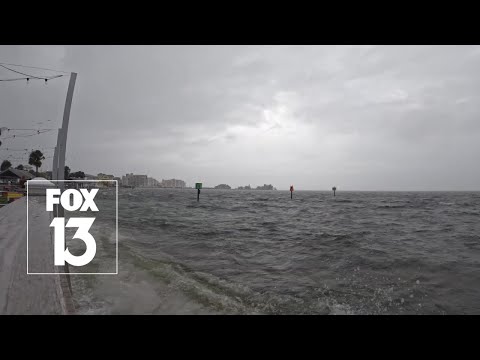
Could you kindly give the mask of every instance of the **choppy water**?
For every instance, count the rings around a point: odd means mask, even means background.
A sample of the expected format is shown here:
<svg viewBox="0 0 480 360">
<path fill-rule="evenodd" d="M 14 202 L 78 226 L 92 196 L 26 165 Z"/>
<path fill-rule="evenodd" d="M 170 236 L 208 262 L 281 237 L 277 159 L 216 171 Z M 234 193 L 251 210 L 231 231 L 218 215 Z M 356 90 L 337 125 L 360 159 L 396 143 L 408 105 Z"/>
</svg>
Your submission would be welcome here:
<svg viewBox="0 0 480 360">
<path fill-rule="evenodd" d="M 119 189 L 119 276 L 73 276 L 73 289 L 79 312 L 86 314 L 384 314 L 480 314 L 480 193 L 438 192 L 338 192 L 335 199 L 330 192 L 295 191 L 293 201 L 287 191 L 237 191 L 203 190 L 198 204 L 195 190 L 153 189 Z M 111 222 L 105 222 L 98 242 L 112 243 L 116 237 Z M 114 208 L 114 191 L 96 200 L 101 208 Z"/>
</svg>

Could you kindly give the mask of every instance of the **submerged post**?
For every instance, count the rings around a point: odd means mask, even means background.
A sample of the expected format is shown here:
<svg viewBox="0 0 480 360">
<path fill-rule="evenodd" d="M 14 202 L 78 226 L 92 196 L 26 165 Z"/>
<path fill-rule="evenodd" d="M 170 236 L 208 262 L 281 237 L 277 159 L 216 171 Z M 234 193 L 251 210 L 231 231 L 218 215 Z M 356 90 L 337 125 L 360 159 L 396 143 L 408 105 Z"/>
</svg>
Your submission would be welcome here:
<svg viewBox="0 0 480 360">
<path fill-rule="evenodd" d="M 195 187 L 197 190 L 197 202 L 199 201 L 200 191 L 202 187 L 202 183 L 197 183 L 196 182 Z"/>
<path fill-rule="evenodd" d="M 294 188 L 292 184 L 290 187 L 291 197 L 292 200 L 293 198 L 293 194 Z"/>
</svg>

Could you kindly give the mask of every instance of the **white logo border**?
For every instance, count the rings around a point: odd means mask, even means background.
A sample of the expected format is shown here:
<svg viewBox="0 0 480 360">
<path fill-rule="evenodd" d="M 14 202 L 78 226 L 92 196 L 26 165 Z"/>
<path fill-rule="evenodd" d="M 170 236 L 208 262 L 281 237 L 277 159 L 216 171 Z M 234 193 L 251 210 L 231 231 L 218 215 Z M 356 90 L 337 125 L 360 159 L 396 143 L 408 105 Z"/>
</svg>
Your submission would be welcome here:
<svg viewBox="0 0 480 360">
<path fill-rule="evenodd" d="M 118 275 L 118 180 L 48 180 L 54 182 L 106 182 L 114 182 L 116 186 L 116 232 L 116 272 L 100 273 L 84 273 L 58 272 L 36 273 L 32 273 L 28 271 L 28 233 L 29 235 L 28 226 L 28 186 L 29 182 L 43 181 L 45 180 L 29 180 L 26 182 L 27 194 L 27 207 L 26 205 L 27 213 L 27 219 L 26 217 L 27 225 L 27 271 L 27 275 Z"/>
</svg>

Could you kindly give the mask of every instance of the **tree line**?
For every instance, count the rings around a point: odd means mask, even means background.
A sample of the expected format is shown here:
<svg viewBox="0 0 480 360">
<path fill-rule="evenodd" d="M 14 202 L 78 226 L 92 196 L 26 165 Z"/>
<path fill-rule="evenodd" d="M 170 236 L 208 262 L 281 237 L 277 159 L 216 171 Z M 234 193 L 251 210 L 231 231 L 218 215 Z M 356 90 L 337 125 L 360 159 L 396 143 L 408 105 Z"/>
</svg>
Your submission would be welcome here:
<svg viewBox="0 0 480 360">
<path fill-rule="evenodd" d="M 44 154 L 39 150 L 35 150 L 30 153 L 29 158 L 28 164 L 35 167 L 35 171 L 31 170 L 28 172 L 33 175 L 38 177 L 39 175 L 38 169 L 41 167 L 45 158 Z M 82 171 L 71 172 L 71 169 L 67 166 L 65 166 L 64 173 L 64 179 L 67 180 L 74 178 L 81 179 L 85 179 L 85 173 Z M 12 167 L 12 163 L 8 160 L 4 160 L 0 166 L 0 171 L 4 171 Z M 20 170 L 26 170 L 24 165 L 20 164 L 14 168 Z M 41 173 L 42 177 L 47 177 L 45 173 Z"/>
</svg>

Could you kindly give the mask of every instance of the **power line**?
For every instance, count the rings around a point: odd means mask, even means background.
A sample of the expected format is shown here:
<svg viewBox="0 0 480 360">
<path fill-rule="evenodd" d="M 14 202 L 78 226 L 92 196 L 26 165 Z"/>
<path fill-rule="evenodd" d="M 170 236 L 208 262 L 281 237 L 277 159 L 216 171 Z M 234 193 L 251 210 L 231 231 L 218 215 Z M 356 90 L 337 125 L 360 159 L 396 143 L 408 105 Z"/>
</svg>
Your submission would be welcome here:
<svg viewBox="0 0 480 360">
<path fill-rule="evenodd" d="M 39 150 L 43 153 L 41 154 L 52 154 L 52 150 L 43 150 L 35 148 L 36 149 L 29 149 L 25 151 L 24 151 L 11 152 L 11 150 L 4 155 L 0 155 L 1 156 L 5 156 L 22 155 L 29 155 L 33 152 Z M 1 149 L 0 151 L 2 151 Z"/>
<path fill-rule="evenodd" d="M 44 130 L 48 131 L 55 130 L 52 128 L 42 128 L 32 129 L 24 128 L 22 129 L 6 128 L 7 131 L 40 131 Z"/>
<path fill-rule="evenodd" d="M 0 134 L 1 136 L 2 132 L 9 131 L 29 131 L 48 130 L 55 130 L 52 128 L 44 128 L 40 127 L 32 128 L 12 128 L 4 126 L 0 126 Z M 38 121 L 36 124 L 39 126 L 45 122 L 43 121 Z M 49 119 L 45 121 L 48 122 L 52 121 L 53 120 Z"/>
<path fill-rule="evenodd" d="M 8 148 L 0 149 L 0 151 L 25 151 L 34 150 L 32 149 L 26 148 L 18 149 L 20 148 L 14 149 L 10 148 L 6 147 Z M 35 147 L 35 151 L 36 150 L 50 151 L 56 149 L 53 147 L 46 147 L 38 146 L 40 147 Z"/>
<path fill-rule="evenodd" d="M 47 129 L 45 130 L 39 130 L 35 133 L 34 134 L 20 135 L 22 134 L 13 135 L 2 138 L 3 139 L 19 138 L 23 138 L 30 137 L 38 135 L 49 132 L 55 129 Z"/>
<path fill-rule="evenodd" d="M 0 160 L 4 159 L 5 160 L 11 160 L 27 162 L 30 158 L 30 154 L 28 154 L 23 157 L 19 156 L 15 157 L 11 156 L 6 156 L 0 157 Z M 47 156 L 44 154 L 45 159 L 48 159 L 53 158 L 53 155 L 49 154 Z"/>
<path fill-rule="evenodd" d="M 46 68 L 30 66 L 21 65 L 17 64 L 5 63 L 0 63 L 0 65 L 16 66 L 26 68 L 36 69 L 50 71 L 62 73 L 67 74 L 68 74 L 69 76 L 70 72 L 67 72 L 56 70 Z"/>
<path fill-rule="evenodd" d="M 3 155 L 0 155 L 0 156 L 13 157 L 11 156 L 24 157 L 29 157 L 32 152 L 37 151 L 40 149 L 35 149 L 34 151 L 33 149 L 31 150 L 26 151 L 22 154 L 16 153 L 17 154 L 12 153 Z M 51 152 L 45 152 L 39 151 L 44 155 L 53 156 Z"/>
</svg>

